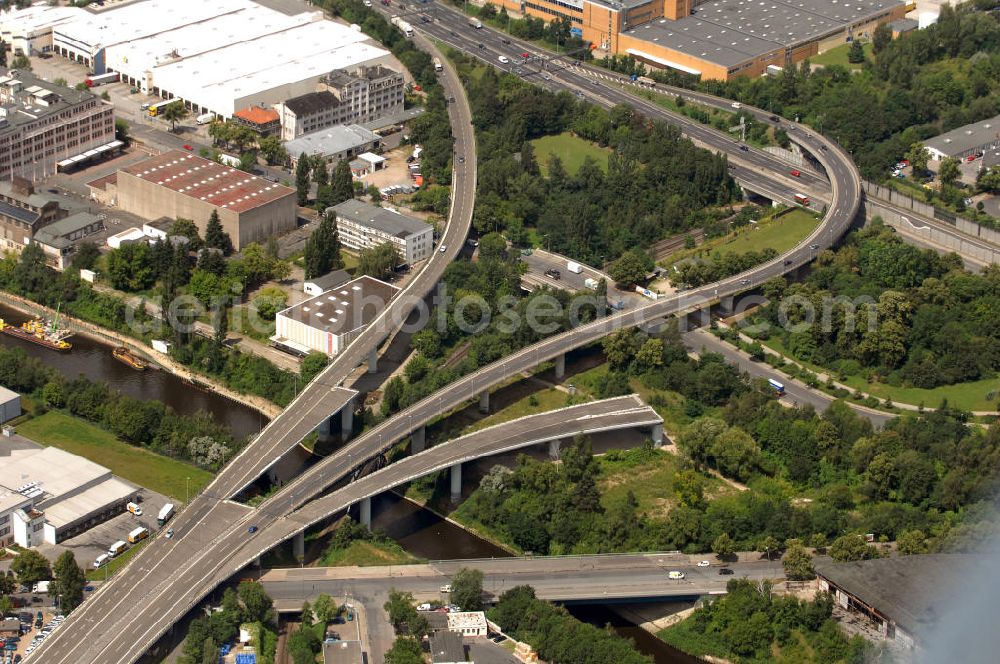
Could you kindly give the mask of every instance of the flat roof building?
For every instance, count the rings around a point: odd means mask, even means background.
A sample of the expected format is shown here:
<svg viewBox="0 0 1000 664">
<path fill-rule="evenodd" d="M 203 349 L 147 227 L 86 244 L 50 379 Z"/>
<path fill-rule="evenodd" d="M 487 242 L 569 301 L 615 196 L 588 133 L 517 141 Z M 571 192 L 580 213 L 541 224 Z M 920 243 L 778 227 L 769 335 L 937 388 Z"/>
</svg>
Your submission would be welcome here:
<svg viewBox="0 0 1000 664">
<path fill-rule="evenodd" d="M 448 612 L 447 619 L 448 630 L 466 637 L 483 637 L 487 636 L 488 628 L 484 611 L 469 611 L 467 612 Z"/>
<path fill-rule="evenodd" d="M 1000 115 L 991 118 L 957 128 L 933 138 L 927 140 L 923 143 L 933 159 L 938 160 L 951 157 L 960 159 L 978 153 L 984 153 L 988 150 L 1000 147 Z"/>
<path fill-rule="evenodd" d="M 217 211 L 222 225 L 238 251 L 251 242 L 264 242 L 270 237 L 292 230 L 297 226 L 296 195 L 293 189 L 181 150 L 174 150 L 150 158 L 118 171 L 114 178 L 101 178 L 88 184 L 93 198 L 148 219 L 158 219 L 163 217 L 192 219 L 203 234 L 212 211 Z"/>
<path fill-rule="evenodd" d="M 302 135 L 284 144 L 294 169 L 303 153 L 311 157 L 322 157 L 330 167 L 343 160 L 350 160 L 357 155 L 374 150 L 380 145 L 380 138 L 377 134 L 358 125 L 339 125 Z"/>
<path fill-rule="evenodd" d="M 346 247 L 358 250 L 374 247 L 389 242 L 393 244 L 404 262 L 411 265 L 430 256 L 433 251 L 433 227 L 420 219 L 354 199 L 350 199 L 328 209 L 327 214 L 333 213 L 336 220 L 340 242 Z"/>
<path fill-rule="evenodd" d="M 335 270 L 319 277 L 304 280 L 303 285 L 303 292 L 312 296 L 317 296 L 325 292 L 343 284 L 351 280 L 350 274 L 344 270 Z"/>
<path fill-rule="evenodd" d="M 61 162 L 101 148 L 115 142 L 113 106 L 99 98 L 88 90 L 78 90 L 41 80 L 29 71 L 0 68 L 0 177 L 9 178 L 17 174 L 33 180 L 53 175 Z M 94 157 L 100 156 L 96 151 Z"/>
<path fill-rule="evenodd" d="M 289 15 L 247 0 L 220 0 L 213 2 L 174 2 L 170 0 L 149 0 L 124 4 L 104 11 L 44 12 L 22 10 L 0 19 L 20 33 L 37 33 L 38 45 L 91 68 L 95 73 L 120 72 L 122 82 L 163 99 L 180 98 L 194 114 L 213 112 L 226 119 L 237 110 L 254 104 L 268 106 L 313 90 L 319 79 L 333 70 L 387 61 L 390 52 L 371 43 L 367 35 L 348 26 L 324 19 L 322 11 L 310 11 Z"/>
<path fill-rule="evenodd" d="M 34 241 L 41 246 L 46 256 L 46 262 L 56 270 L 63 271 L 71 262 L 73 253 L 77 243 L 89 236 L 104 230 L 105 226 L 102 218 L 92 213 L 82 211 L 70 215 L 65 218 L 43 227 L 35 234 Z"/>
<path fill-rule="evenodd" d="M 22 414 L 19 394 L 0 385 L 0 425 L 18 417 Z"/>
<path fill-rule="evenodd" d="M 430 652 L 433 664 L 467 664 L 464 645 L 461 636 L 450 631 L 438 631 L 430 634 Z"/>
<path fill-rule="evenodd" d="M 388 303 L 399 291 L 398 287 L 368 276 L 363 276 L 279 312 L 276 317 L 276 332 L 272 340 L 277 345 L 286 347 L 298 352 L 318 351 L 332 356 L 340 352 L 369 324 L 383 311 Z"/>
<path fill-rule="evenodd" d="M 4 471 L 0 476 L 0 542 L 9 537 L 22 546 L 30 547 L 45 543 L 54 544 L 71 537 L 123 511 L 127 503 L 137 495 L 138 488 L 112 475 L 111 471 L 84 458 L 53 447 L 28 446 L 12 448 L 5 439 L 0 451 Z"/>
</svg>

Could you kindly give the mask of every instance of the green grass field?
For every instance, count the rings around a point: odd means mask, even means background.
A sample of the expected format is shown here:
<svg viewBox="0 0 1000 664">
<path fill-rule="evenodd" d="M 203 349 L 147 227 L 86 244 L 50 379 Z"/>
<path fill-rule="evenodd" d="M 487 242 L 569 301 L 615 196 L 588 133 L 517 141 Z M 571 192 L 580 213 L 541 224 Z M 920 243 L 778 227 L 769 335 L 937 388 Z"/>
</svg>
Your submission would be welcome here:
<svg viewBox="0 0 1000 664">
<path fill-rule="evenodd" d="M 319 565 L 324 567 L 343 566 L 370 566 L 412 564 L 419 561 L 395 542 L 381 543 L 362 541 L 354 541 L 345 549 L 328 550 L 320 560 Z"/>
<path fill-rule="evenodd" d="M 818 55 L 809 58 L 810 63 L 827 66 L 838 65 L 851 69 L 860 69 L 864 64 L 853 64 L 848 62 L 848 54 L 851 44 L 847 43 Z M 863 43 L 863 49 L 867 60 L 871 60 L 873 56 L 872 43 Z"/>
<path fill-rule="evenodd" d="M 99 569 L 94 569 L 88 565 L 86 575 L 87 581 L 96 581 L 109 579 L 131 559 L 144 546 L 151 540 L 147 538 L 132 546 L 123 553 L 114 558 L 104 566 Z"/>
<path fill-rule="evenodd" d="M 811 213 L 802 209 L 796 209 L 778 218 L 766 221 L 758 225 L 751 225 L 740 229 L 737 233 L 726 236 L 721 243 L 710 248 L 724 254 L 732 253 L 741 254 L 752 252 L 759 252 L 767 248 L 773 248 L 780 254 L 789 250 L 815 230 L 819 223 L 819 219 Z"/>
<path fill-rule="evenodd" d="M 17 426 L 18 433 L 43 445 L 53 446 L 83 457 L 110 469 L 115 475 L 139 485 L 177 500 L 186 495 L 186 483 L 192 497 L 212 480 L 212 473 L 180 461 L 168 458 L 122 442 L 110 433 L 85 421 L 58 411 L 51 411 Z"/>
<path fill-rule="evenodd" d="M 547 136 L 531 141 L 535 151 L 535 156 L 543 176 L 547 176 L 547 169 L 550 155 L 555 155 L 560 158 L 567 172 L 573 176 L 577 173 L 585 158 L 589 156 L 596 161 L 601 170 L 606 172 L 607 166 L 607 158 L 611 151 L 567 132 L 552 136 Z"/>
<path fill-rule="evenodd" d="M 466 429 L 464 433 L 468 433 L 522 417 L 558 409 L 567 406 L 567 401 L 570 395 L 554 388 L 549 388 L 524 398 L 499 411 L 484 418 Z M 581 402 L 588 399 L 580 398 Z"/>
</svg>

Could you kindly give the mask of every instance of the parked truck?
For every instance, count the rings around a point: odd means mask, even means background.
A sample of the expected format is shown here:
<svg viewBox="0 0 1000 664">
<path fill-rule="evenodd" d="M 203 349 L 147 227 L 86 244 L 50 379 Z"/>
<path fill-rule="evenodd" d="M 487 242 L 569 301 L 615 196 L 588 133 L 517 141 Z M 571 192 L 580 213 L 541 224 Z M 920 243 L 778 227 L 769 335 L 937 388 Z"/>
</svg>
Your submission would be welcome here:
<svg viewBox="0 0 1000 664">
<path fill-rule="evenodd" d="M 166 503 L 160 510 L 158 514 L 157 521 L 158 525 L 162 526 L 173 516 L 174 512 L 174 505 L 171 503 Z"/>
<path fill-rule="evenodd" d="M 130 532 L 128 535 L 128 543 L 135 544 L 145 539 L 149 536 L 149 532 L 146 528 L 142 527 L 138 527 Z"/>
<path fill-rule="evenodd" d="M 584 282 L 585 287 L 592 290 L 597 290 L 598 286 L 598 280 L 591 278 L 587 278 Z"/>
<path fill-rule="evenodd" d="M 398 16 L 394 16 L 391 20 L 391 24 L 397 27 L 405 36 L 409 37 L 413 36 L 413 26 Z"/>
<path fill-rule="evenodd" d="M 577 274 L 582 274 L 582 267 L 579 263 L 572 261 L 567 261 L 567 270 L 572 273 Z"/>
<path fill-rule="evenodd" d="M 434 58 L 433 62 L 435 71 L 440 72 L 443 70 L 443 66 L 439 58 Z"/>
<path fill-rule="evenodd" d="M 85 85 L 89 88 L 95 87 L 106 84 L 119 82 L 120 78 L 120 74 L 117 72 L 109 72 L 104 74 L 88 76 L 85 80 Z"/>
<path fill-rule="evenodd" d="M 32 593 L 48 593 L 49 589 L 50 581 L 46 580 L 35 582 L 32 588 Z"/>
<path fill-rule="evenodd" d="M 128 548 L 127 542 L 123 541 L 118 541 L 111 545 L 108 551 L 108 555 L 111 559 L 125 552 Z"/>
</svg>

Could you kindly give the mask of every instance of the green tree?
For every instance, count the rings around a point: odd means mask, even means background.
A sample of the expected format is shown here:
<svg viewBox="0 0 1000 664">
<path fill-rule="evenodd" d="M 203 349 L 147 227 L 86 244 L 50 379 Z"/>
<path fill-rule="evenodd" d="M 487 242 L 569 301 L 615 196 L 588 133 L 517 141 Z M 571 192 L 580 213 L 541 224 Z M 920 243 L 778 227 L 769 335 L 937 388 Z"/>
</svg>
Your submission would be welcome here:
<svg viewBox="0 0 1000 664">
<path fill-rule="evenodd" d="M 673 487 L 674 494 L 676 495 L 680 504 L 692 508 L 699 509 L 704 506 L 704 480 L 698 472 L 689 469 L 679 471 L 674 478 Z"/>
<path fill-rule="evenodd" d="M 46 558 L 36 551 L 31 548 L 20 553 L 16 556 L 11 564 L 11 569 L 17 577 L 19 583 L 29 586 L 37 581 L 51 579 L 52 573 L 49 562 Z"/>
<path fill-rule="evenodd" d="M 238 594 L 244 609 L 245 621 L 266 623 L 270 622 L 273 616 L 272 611 L 273 602 L 260 583 L 244 581 L 238 585 Z"/>
<path fill-rule="evenodd" d="M 939 171 L 939 178 L 942 184 L 950 186 L 954 184 L 961 176 L 961 172 L 959 166 L 959 161 L 951 156 L 941 160 Z"/>
<path fill-rule="evenodd" d="M 323 370 L 329 363 L 329 357 L 323 353 L 312 351 L 302 361 L 300 369 L 300 374 L 304 382 L 309 382 Z"/>
<path fill-rule="evenodd" d="M 888 23 L 882 23 L 874 29 L 872 41 L 873 47 L 873 52 L 876 56 L 883 52 L 892 41 L 892 30 Z"/>
<path fill-rule="evenodd" d="M 879 557 L 878 553 L 874 546 L 869 545 L 861 535 L 849 534 L 837 538 L 829 547 L 828 552 L 832 559 L 838 562 L 846 562 L 871 559 Z"/>
<path fill-rule="evenodd" d="M 206 226 L 204 241 L 206 247 L 218 249 L 228 256 L 233 250 L 233 244 L 229 235 L 223 230 L 217 209 L 213 209 Z"/>
<path fill-rule="evenodd" d="M 720 560 L 725 561 L 730 560 L 735 554 L 735 543 L 729 535 L 724 532 L 714 539 L 711 546 L 712 550 Z"/>
<path fill-rule="evenodd" d="M 210 636 L 203 641 L 202 650 L 201 664 L 217 664 L 219 659 L 219 649 L 214 639 Z"/>
<path fill-rule="evenodd" d="M 89 241 L 85 241 L 75 246 L 71 265 L 71 269 L 77 271 L 84 269 L 92 269 L 100 256 L 100 251 L 95 243 Z"/>
<path fill-rule="evenodd" d="M 767 559 L 770 560 L 773 554 L 778 551 L 781 545 L 779 541 L 773 535 L 767 535 L 758 544 L 759 549 L 765 552 Z"/>
<path fill-rule="evenodd" d="M 154 285 L 156 277 L 150 258 L 150 246 L 144 242 L 127 243 L 116 249 L 111 250 L 106 257 L 107 271 L 106 275 L 111 285 L 117 289 L 132 292 L 146 290 Z"/>
<path fill-rule="evenodd" d="M 312 232 L 306 242 L 304 256 L 306 278 L 310 279 L 320 277 L 336 269 L 342 269 L 344 264 L 341 255 L 341 248 L 336 224 L 332 213 L 324 215 L 316 229 Z"/>
<path fill-rule="evenodd" d="M 329 622 L 337 613 L 339 608 L 329 594 L 321 593 L 315 600 L 312 608 L 317 622 L 325 624 Z"/>
<path fill-rule="evenodd" d="M 801 543 L 796 542 L 787 548 L 784 556 L 782 560 L 782 564 L 787 578 L 793 581 L 805 581 L 816 577 L 812 567 L 812 557 Z"/>
<path fill-rule="evenodd" d="M 388 599 L 383 607 L 388 614 L 391 622 L 397 634 L 407 634 L 419 637 L 423 635 L 429 630 L 426 619 L 419 615 L 414 606 L 415 602 L 412 593 L 397 591 L 391 588 Z"/>
<path fill-rule="evenodd" d="M 130 144 L 131 137 L 129 131 L 129 126 L 127 121 L 123 119 L 115 119 L 115 136 L 116 140 L 122 141 L 126 147 Z"/>
<path fill-rule="evenodd" d="M 602 342 L 602 349 L 612 371 L 624 371 L 630 364 L 637 350 L 635 336 L 631 330 L 622 328 L 604 338 Z"/>
<path fill-rule="evenodd" d="M 907 530 L 900 533 L 897 539 L 897 551 L 902 555 L 910 555 L 927 553 L 928 549 L 925 534 L 919 530 Z"/>
<path fill-rule="evenodd" d="M 483 588 L 483 574 L 480 570 L 468 568 L 462 568 L 455 573 L 451 580 L 452 589 L 451 596 L 452 602 L 461 607 L 465 611 L 480 611 L 483 606 L 482 596 Z"/>
<path fill-rule="evenodd" d="M 296 162 L 295 179 L 297 194 L 297 201 L 299 206 L 304 206 L 308 203 L 310 184 L 310 174 L 311 160 L 303 151 Z"/>
<path fill-rule="evenodd" d="M 287 163 L 289 156 L 279 137 L 273 135 L 269 136 L 265 136 L 259 139 L 258 143 L 261 153 L 269 165 L 283 165 Z"/>
<path fill-rule="evenodd" d="M 341 160 L 336 165 L 330 179 L 330 198 L 329 205 L 335 205 L 351 199 L 354 195 L 354 180 L 349 163 L 345 160 Z"/>
<path fill-rule="evenodd" d="M 611 265 L 608 271 L 609 275 L 621 289 L 644 281 L 647 273 L 649 260 L 648 258 L 636 251 L 627 251 L 617 260 Z"/>
<path fill-rule="evenodd" d="M 856 39 L 852 41 L 852 42 L 848 52 L 848 62 L 852 64 L 859 64 L 865 62 L 865 54 L 861 42 Z"/>
<path fill-rule="evenodd" d="M 64 551 L 53 565 L 53 569 L 55 578 L 53 595 L 58 596 L 61 610 L 64 614 L 68 614 L 83 602 L 83 590 L 86 583 L 85 574 L 76 562 L 73 551 Z"/>
<path fill-rule="evenodd" d="M 424 664 L 425 661 L 420 644 L 415 638 L 407 636 L 401 636 L 396 638 L 392 646 L 386 653 L 384 658 L 385 664 Z"/>
<path fill-rule="evenodd" d="M 927 170 L 927 166 L 929 159 L 929 154 L 922 143 L 913 143 L 907 151 L 905 157 L 909 161 L 914 177 L 921 177 Z"/>
<path fill-rule="evenodd" d="M 188 117 L 189 113 L 188 111 L 182 103 L 174 103 L 169 105 L 163 110 L 162 115 L 163 119 L 169 122 L 171 126 L 171 132 L 174 132 L 176 128 L 176 123 Z"/>
<path fill-rule="evenodd" d="M 304 627 L 313 625 L 316 621 L 316 619 L 309 601 L 304 601 L 301 613 L 301 622 Z"/>
<path fill-rule="evenodd" d="M 377 278 L 383 278 L 389 275 L 401 264 L 402 260 L 393 244 L 388 242 L 379 245 L 361 250 L 359 257 L 358 272 L 367 275 Z"/>
</svg>

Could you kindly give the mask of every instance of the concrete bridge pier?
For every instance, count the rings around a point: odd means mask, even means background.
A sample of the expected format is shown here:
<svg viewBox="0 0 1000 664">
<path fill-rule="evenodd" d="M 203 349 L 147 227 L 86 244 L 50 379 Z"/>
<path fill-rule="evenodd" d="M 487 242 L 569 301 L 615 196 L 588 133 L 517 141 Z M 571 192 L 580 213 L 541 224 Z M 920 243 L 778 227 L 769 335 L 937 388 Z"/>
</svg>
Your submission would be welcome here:
<svg viewBox="0 0 1000 664">
<path fill-rule="evenodd" d="M 326 440 L 330 438 L 333 427 L 332 418 L 325 418 L 320 424 L 316 431 L 319 438 Z"/>
<path fill-rule="evenodd" d="M 561 451 L 561 439 L 555 439 L 550 441 L 549 442 L 549 457 L 554 460 L 559 459 Z"/>
<path fill-rule="evenodd" d="M 555 380 L 562 380 L 565 376 L 565 353 L 558 355 L 555 359 Z"/>
<path fill-rule="evenodd" d="M 354 404 L 351 400 L 341 408 L 341 433 L 342 441 L 346 442 L 351 438 L 353 431 Z"/>
<path fill-rule="evenodd" d="M 677 317 L 677 325 L 679 333 L 683 334 L 689 331 L 687 314 L 678 314 Z"/>
<path fill-rule="evenodd" d="M 735 313 L 735 296 L 731 295 L 720 298 L 720 305 L 723 310 L 729 315 Z"/>
<path fill-rule="evenodd" d="M 372 374 L 377 373 L 377 367 L 378 355 L 377 348 L 372 348 L 368 355 L 367 364 L 367 373 Z"/>
<path fill-rule="evenodd" d="M 364 526 L 369 529 L 371 528 L 371 498 L 368 497 L 361 500 L 359 504 L 359 522 Z"/>
<path fill-rule="evenodd" d="M 304 560 L 304 532 L 300 531 L 293 536 L 292 545 L 293 543 L 293 556 L 300 562 Z"/>
<path fill-rule="evenodd" d="M 490 394 L 488 390 L 484 390 L 480 395 L 479 406 L 479 411 L 484 414 L 489 413 L 490 407 Z"/>
<path fill-rule="evenodd" d="M 426 426 L 422 426 L 412 432 L 411 437 L 411 454 L 416 454 L 424 451 L 426 444 Z"/>
<path fill-rule="evenodd" d="M 462 478 L 462 463 L 456 463 L 451 466 L 450 471 L 450 495 L 452 503 L 457 503 L 461 500 Z"/>
<path fill-rule="evenodd" d="M 664 441 L 664 429 L 662 423 L 660 424 L 655 424 L 651 429 L 651 438 L 655 446 L 659 447 L 663 445 Z"/>
</svg>

